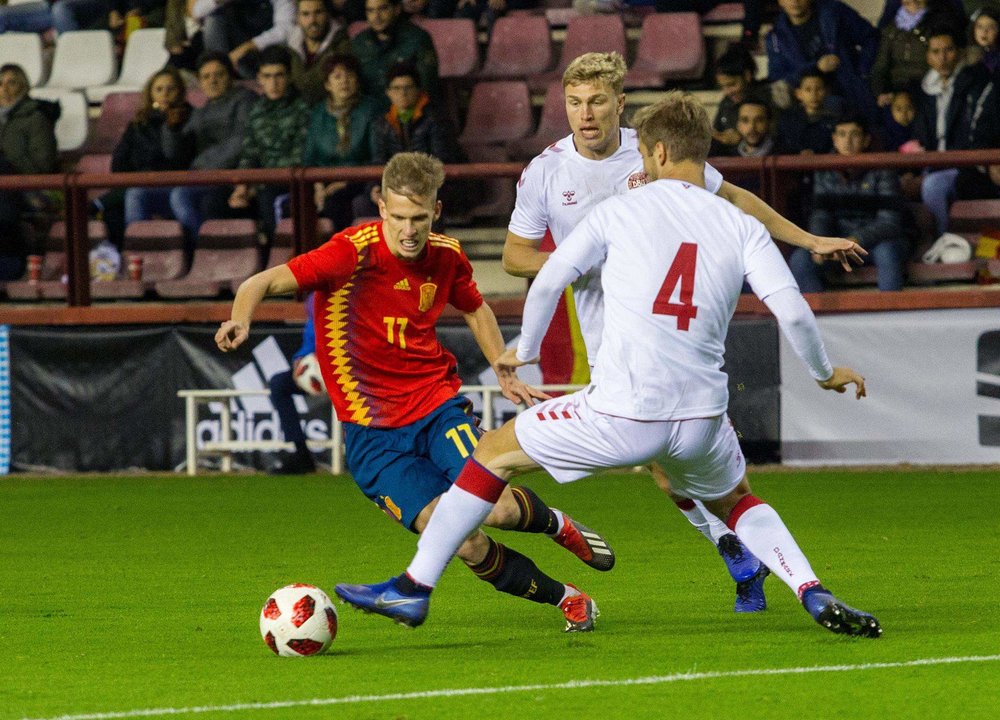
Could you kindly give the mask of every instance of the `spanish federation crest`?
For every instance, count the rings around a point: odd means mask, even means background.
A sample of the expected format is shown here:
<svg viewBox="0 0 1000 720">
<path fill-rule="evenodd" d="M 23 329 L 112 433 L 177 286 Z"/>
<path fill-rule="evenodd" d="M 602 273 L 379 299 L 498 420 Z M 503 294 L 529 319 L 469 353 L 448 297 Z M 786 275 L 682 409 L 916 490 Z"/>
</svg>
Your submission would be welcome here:
<svg viewBox="0 0 1000 720">
<path fill-rule="evenodd" d="M 425 312 L 431 309 L 434 303 L 437 289 L 437 285 L 433 283 L 427 282 L 420 285 L 420 296 L 418 308 L 420 312 Z"/>
</svg>

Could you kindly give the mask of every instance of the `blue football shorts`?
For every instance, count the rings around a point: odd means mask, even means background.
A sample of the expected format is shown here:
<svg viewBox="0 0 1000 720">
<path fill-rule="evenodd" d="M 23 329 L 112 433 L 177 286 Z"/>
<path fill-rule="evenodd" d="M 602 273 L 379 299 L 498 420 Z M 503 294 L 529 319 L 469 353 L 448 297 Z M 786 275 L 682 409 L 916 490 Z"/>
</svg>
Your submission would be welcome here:
<svg viewBox="0 0 1000 720">
<path fill-rule="evenodd" d="M 412 524 L 422 509 L 435 498 L 448 490 L 474 449 L 481 434 L 469 400 L 463 397 L 455 397 L 415 423 L 400 428 L 374 428 L 348 423 L 344 425 L 347 465 L 361 491 L 391 517 L 412 531 Z"/>
</svg>

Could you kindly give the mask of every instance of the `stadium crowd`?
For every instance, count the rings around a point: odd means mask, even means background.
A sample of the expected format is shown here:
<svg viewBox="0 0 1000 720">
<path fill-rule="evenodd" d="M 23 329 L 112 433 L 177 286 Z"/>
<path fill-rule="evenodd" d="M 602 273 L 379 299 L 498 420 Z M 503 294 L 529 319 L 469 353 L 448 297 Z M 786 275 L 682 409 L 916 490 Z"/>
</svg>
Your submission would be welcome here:
<svg viewBox="0 0 1000 720">
<path fill-rule="evenodd" d="M 400 151 L 424 151 L 450 163 L 465 159 L 456 134 L 462 118 L 439 75 L 434 41 L 414 17 L 471 17 L 487 35 L 497 18 L 510 11 L 542 12 L 545 4 L 532 0 L 344 0 L 43 0 L 0 5 L 0 32 L 40 32 L 51 44 L 64 32 L 85 28 L 110 29 L 122 46 L 136 28 L 164 26 L 170 62 L 147 80 L 139 107 L 114 150 L 111 171 L 359 166 L 382 165 Z M 888 0 L 876 27 L 841 0 L 780 0 L 775 4 L 745 2 L 743 37 L 709 63 L 708 77 L 721 96 L 714 122 L 713 154 L 746 157 L 780 154 L 858 154 L 874 150 L 911 153 L 1000 147 L 1000 114 L 996 94 L 1000 7 L 972 0 Z M 931 240 L 949 231 L 948 207 L 956 199 L 1000 198 L 1000 165 L 901 173 L 885 169 L 862 172 L 815 171 L 793 193 L 792 216 L 815 234 L 849 236 L 867 249 L 882 291 L 903 288 L 906 264 L 922 245 L 917 213 L 928 214 Z M 264 262 L 279 218 L 287 215 L 287 187 L 242 185 L 116 189 L 94 200 L 91 213 L 105 222 L 110 242 L 120 250 L 128 223 L 151 218 L 175 218 L 183 228 L 189 261 L 203 221 L 215 218 L 250 217 L 256 220 Z M 0 66 L 0 162 L 4 174 L 52 173 L 60 167 L 53 129 L 60 107 L 30 96 L 27 75 L 17 64 Z M 24 276 L 32 239 L 21 217 L 52 200 L 38 192 L 0 191 L 0 281 Z M 315 185 L 316 208 L 338 230 L 377 214 L 378 186 L 335 182 Z M 576 3 L 580 12 L 709 12 L 718 2 Z M 789 264 L 803 291 L 821 291 L 836 270 L 804 249 L 789 253 Z M 462 187 L 445 187 L 445 213 L 463 204 Z M 766 50 L 768 77 L 759 79 L 755 54 Z M 772 27 L 761 40 L 757 37 L 763 20 Z"/>
</svg>

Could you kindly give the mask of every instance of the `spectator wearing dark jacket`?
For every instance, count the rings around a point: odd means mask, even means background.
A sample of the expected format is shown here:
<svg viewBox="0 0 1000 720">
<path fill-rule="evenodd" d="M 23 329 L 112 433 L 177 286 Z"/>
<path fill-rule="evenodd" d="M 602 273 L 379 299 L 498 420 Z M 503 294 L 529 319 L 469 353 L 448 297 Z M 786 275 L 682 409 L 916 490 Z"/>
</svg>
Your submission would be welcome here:
<svg viewBox="0 0 1000 720">
<path fill-rule="evenodd" d="M 438 60 L 430 34 L 414 24 L 402 13 L 401 0 L 365 0 L 365 10 L 369 27 L 353 38 L 352 43 L 353 50 L 359 61 L 362 91 L 380 102 L 383 108 L 389 107 L 384 94 L 388 84 L 387 76 L 390 68 L 400 62 L 409 62 L 415 66 L 420 76 L 421 86 L 435 101 L 440 98 Z"/>
<path fill-rule="evenodd" d="M 832 138 L 835 124 L 845 113 L 845 105 L 842 99 L 834 95 L 830 95 L 825 75 L 814 68 L 802 75 L 794 92 L 796 103 L 779 116 L 777 137 L 778 151 L 784 154 L 797 154 L 802 153 L 827 154 L 832 148 Z"/>
<path fill-rule="evenodd" d="M 178 132 L 190 116 L 192 108 L 187 102 L 183 78 L 175 68 L 167 66 L 150 77 L 142 90 L 142 104 L 114 150 L 111 165 L 112 172 L 166 171 L 187 169 L 191 159 L 189 150 L 174 143 L 168 136 Z M 125 216 L 136 211 L 126 211 L 127 191 L 123 188 L 116 188 L 103 195 L 97 202 L 107 227 L 109 240 L 120 248 L 124 238 Z"/>
<path fill-rule="evenodd" d="M 345 26 L 338 20 L 332 18 L 324 0 L 297 0 L 296 26 L 290 32 L 287 44 L 292 53 L 292 81 L 307 104 L 312 105 L 326 98 L 324 67 L 326 59 L 337 54 L 352 53 L 351 42 Z"/>
<path fill-rule="evenodd" d="M 809 231 L 819 235 L 848 237 L 861 245 L 869 254 L 866 260 L 876 266 L 879 289 L 886 291 L 901 290 L 904 282 L 904 272 L 909 246 L 904 225 L 904 202 L 896 172 L 889 168 L 852 171 L 821 170 L 814 173 L 813 190 L 813 208 L 809 217 Z M 836 124 L 832 141 L 838 156 L 852 156 L 865 152 L 872 141 L 865 118 L 859 116 L 847 116 Z M 819 292 L 824 289 L 823 260 L 805 250 L 795 249 L 789 258 L 789 265 L 802 292 Z"/>
<path fill-rule="evenodd" d="M 58 105 L 33 100 L 27 95 L 30 85 L 24 69 L 15 64 L 0 65 L 0 174 L 39 174 L 56 172 L 58 162 L 57 148 L 53 126 L 58 114 Z M 27 200 L 23 193 L 3 190 L 0 194 L 0 279 L 17 279 L 23 274 L 27 252 L 26 241 L 21 226 L 21 216 Z"/>
<path fill-rule="evenodd" d="M 291 53 L 286 47 L 276 45 L 265 49 L 260 55 L 260 66 L 256 78 L 263 92 L 251 107 L 238 168 L 282 168 L 301 164 L 311 110 L 290 83 Z M 289 192 L 287 186 L 267 185 L 256 187 L 238 184 L 228 199 L 229 207 L 235 210 L 247 209 L 256 198 L 257 217 L 260 229 L 270 242 L 275 230 L 275 199 Z"/>
<path fill-rule="evenodd" d="M 968 68 L 962 63 L 960 50 L 962 34 L 946 25 L 929 33 L 927 57 L 929 68 L 915 96 L 914 138 L 923 150 L 934 151 L 966 149 L 969 143 L 969 122 L 968 111 L 989 81 L 989 76 L 982 67 Z M 948 210 L 954 195 L 955 180 L 959 172 L 955 168 L 934 169 L 926 174 L 921 185 L 921 200 L 934 217 L 938 234 L 945 232 L 948 227 Z"/>
<path fill-rule="evenodd" d="M 770 81 L 782 81 L 792 88 L 806 68 L 814 66 L 831 77 L 832 91 L 844 98 L 847 103 L 865 116 L 870 123 L 878 123 L 877 107 L 869 89 L 868 80 L 878 48 L 878 36 L 876 30 L 852 8 L 839 0 L 778 0 L 782 11 L 777 17 L 772 30 L 766 37 L 766 44 Z"/>
<path fill-rule="evenodd" d="M 750 100 L 771 105 L 771 88 L 766 82 L 755 80 L 756 62 L 748 49 L 740 43 L 733 43 L 716 62 L 715 71 L 715 80 L 722 94 L 713 123 L 713 142 L 711 151 L 712 155 L 734 155 L 741 137 L 737 129 L 738 109 L 741 103 Z"/>
</svg>

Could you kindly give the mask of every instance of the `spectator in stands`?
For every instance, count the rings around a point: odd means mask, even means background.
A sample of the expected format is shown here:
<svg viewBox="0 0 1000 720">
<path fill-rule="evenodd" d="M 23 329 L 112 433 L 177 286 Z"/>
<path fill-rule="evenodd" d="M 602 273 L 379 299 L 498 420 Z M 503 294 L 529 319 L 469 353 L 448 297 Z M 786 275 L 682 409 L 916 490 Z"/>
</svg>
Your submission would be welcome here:
<svg viewBox="0 0 1000 720">
<path fill-rule="evenodd" d="M 305 300 L 306 320 L 303 330 L 302 345 L 292 357 L 292 366 L 290 370 L 275 374 L 269 381 L 270 399 L 279 417 L 284 439 L 294 444 L 295 450 L 291 453 L 282 453 L 282 458 L 273 470 L 271 474 L 305 474 L 314 472 L 316 468 L 315 460 L 307 445 L 299 414 L 295 404 L 295 396 L 305 396 L 305 392 L 295 381 L 294 374 L 303 358 L 315 353 L 315 335 L 313 294 L 309 293 Z"/>
<path fill-rule="evenodd" d="M 756 80 L 756 62 L 748 49 L 742 45 L 733 43 L 716 62 L 715 75 L 716 82 L 723 95 L 720 101 L 713 124 L 713 155 L 736 155 L 736 147 L 742 137 L 736 127 L 739 105 L 746 100 L 750 100 L 770 104 L 771 94 L 769 85 L 765 82 Z"/>
<path fill-rule="evenodd" d="M 914 129 L 915 107 L 912 92 L 906 90 L 895 92 L 889 106 L 883 109 L 885 136 L 885 149 L 891 151 L 896 151 L 912 140 Z"/>
<path fill-rule="evenodd" d="M 927 72 L 927 29 L 949 24 L 959 29 L 964 23 L 964 17 L 957 14 L 948 0 L 904 0 L 892 21 L 881 30 L 878 51 L 872 71 L 871 84 L 879 107 L 886 107 L 891 103 L 894 92 L 905 90 L 920 81 Z"/>
<path fill-rule="evenodd" d="M 402 14 L 401 0 L 366 0 L 365 5 L 366 16 L 369 27 L 352 39 L 352 47 L 359 61 L 361 84 L 365 93 L 379 100 L 383 109 L 389 108 L 384 94 L 388 85 L 387 74 L 390 68 L 398 62 L 410 62 L 415 66 L 420 76 L 420 85 L 435 101 L 440 97 L 439 88 L 438 61 L 431 37 L 426 31 L 418 27 Z"/>
<path fill-rule="evenodd" d="M 981 62 L 991 75 L 996 75 L 1000 66 L 1000 6 L 992 5 L 986 5 L 973 14 L 970 30 L 973 53 L 972 62 Z"/>
<path fill-rule="evenodd" d="M 5 64 L 0 67 L 0 174 L 39 174 L 56 172 L 58 164 L 57 148 L 54 132 L 54 123 L 60 113 L 58 104 L 35 100 L 27 96 L 31 85 L 23 68 L 15 64 Z M 17 279 L 23 274 L 27 252 L 26 241 L 21 225 L 22 214 L 30 199 L 23 193 L 14 191 L 1 191 L 0 196 L 0 279 Z"/>
<path fill-rule="evenodd" d="M 324 63 L 331 55 L 351 53 L 351 42 L 345 25 L 330 15 L 325 0 L 298 0 L 296 22 L 289 35 L 287 46 L 292 50 L 292 81 L 307 104 L 312 105 L 326 98 Z"/>
<path fill-rule="evenodd" d="M 436 157 L 446 164 L 458 161 L 458 153 L 449 123 L 436 110 L 430 98 L 419 85 L 419 75 L 414 67 L 407 63 L 400 63 L 389 70 L 387 94 L 391 104 L 390 109 L 376 120 L 374 133 L 375 137 L 373 164 L 383 165 L 399 152 L 423 152 Z M 354 217 L 371 217 L 379 215 L 377 204 L 380 197 L 380 183 L 371 183 L 367 193 L 357 196 L 354 205 Z"/>
<path fill-rule="evenodd" d="M 967 113 L 969 132 L 969 149 L 1000 149 L 1000 89 L 997 82 L 999 73 L 992 73 L 991 80 L 975 98 L 969 102 Z M 959 170 L 955 186 L 955 197 L 964 200 L 1000 198 L 1000 165 L 966 167 Z"/>
<path fill-rule="evenodd" d="M 112 172 L 166 171 L 187 169 L 191 159 L 189 149 L 171 140 L 170 136 L 179 132 L 190 116 L 192 109 L 186 100 L 185 84 L 178 70 L 169 65 L 150 77 L 142 90 L 142 103 L 113 152 L 111 166 Z M 137 215 L 136 209 L 126 210 L 128 193 L 125 188 L 116 188 L 106 193 L 96 201 L 107 227 L 109 240 L 120 249 L 124 239 L 125 215 Z M 135 203 L 136 193 L 129 198 Z"/>
<path fill-rule="evenodd" d="M 351 55 L 334 55 L 326 60 L 326 78 L 327 99 L 313 107 L 303 157 L 303 165 L 334 167 L 372 165 L 375 157 L 375 123 L 380 111 L 376 101 L 360 92 L 358 59 Z M 352 202 L 355 197 L 364 192 L 365 184 L 336 181 L 328 183 L 316 183 L 314 189 L 316 206 L 320 213 L 333 221 L 335 230 L 340 230 L 350 225 L 353 219 Z"/>
<path fill-rule="evenodd" d="M 264 49 L 260 54 L 260 66 L 256 76 L 264 94 L 256 100 L 249 113 L 238 168 L 278 168 L 299 165 L 302 159 L 310 113 L 310 109 L 291 84 L 291 53 L 286 47 L 276 45 Z M 275 226 L 275 201 L 281 195 L 288 193 L 288 187 L 279 185 L 265 185 L 253 187 L 243 183 L 235 186 L 228 200 L 229 207 L 235 210 L 247 209 L 255 198 L 260 231 L 267 237 L 268 245 L 273 238 Z"/>
<path fill-rule="evenodd" d="M 889 168 L 852 171 L 819 170 L 814 173 L 814 191 L 813 208 L 809 217 L 809 232 L 826 236 L 843 236 L 858 243 L 868 251 L 867 261 L 876 265 L 879 290 L 901 290 L 904 282 L 904 271 L 909 249 L 904 222 L 905 202 L 901 193 L 896 173 Z M 845 117 L 836 123 L 832 139 L 836 154 L 843 156 L 854 156 L 866 151 L 872 140 L 865 117 L 859 115 Z M 824 288 L 824 261 L 806 251 L 795 248 L 789 258 L 789 265 L 802 292 L 821 292 Z"/>
<path fill-rule="evenodd" d="M 257 96 L 252 92 L 233 83 L 234 72 L 228 56 L 223 53 L 206 53 L 199 59 L 197 69 L 199 85 L 207 100 L 205 105 L 194 110 L 180 131 L 168 133 L 164 136 L 167 143 L 177 143 L 169 150 L 172 156 L 178 157 L 186 153 L 191 157 L 190 170 L 235 169 L 239 160 L 249 111 Z M 126 194 L 126 222 L 159 216 L 176 218 L 183 227 L 189 253 L 193 251 L 198 231 L 204 219 L 229 216 L 228 199 L 231 192 L 226 186 L 182 186 L 174 188 L 152 188 L 130 189 Z"/>
<path fill-rule="evenodd" d="M 781 10 L 766 40 L 770 80 L 781 83 L 783 88 L 790 89 L 807 68 L 813 66 L 830 76 L 832 91 L 844 98 L 848 105 L 862 113 L 873 123 L 878 122 L 877 106 L 868 88 L 868 79 L 878 48 L 878 35 L 874 28 L 852 8 L 839 0 L 778 0 Z"/>
<path fill-rule="evenodd" d="M 813 68 L 803 72 L 794 91 L 795 105 L 780 114 L 777 133 L 779 152 L 783 154 L 796 154 L 805 153 L 826 154 L 832 150 L 832 137 L 836 121 L 845 114 L 845 104 L 841 98 L 830 94 L 825 75 L 817 69 Z"/>
<path fill-rule="evenodd" d="M 255 72 L 256 54 L 271 44 L 285 44 L 296 21 L 295 0 L 194 0 L 191 9 L 191 16 L 202 23 L 202 36 L 205 52 L 227 53 L 231 63 L 243 77 L 252 78 Z"/>
<path fill-rule="evenodd" d="M 332 0 L 332 7 L 333 13 L 341 18 L 348 26 L 352 23 L 365 20 L 366 18 L 365 4 L 364 0 Z"/>
<path fill-rule="evenodd" d="M 967 68 L 961 60 L 960 46 L 962 38 L 958 31 L 947 25 L 929 30 L 927 57 L 929 68 L 915 96 L 916 113 L 914 123 L 914 136 L 919 150 L 938 151 L 962 149 L 969 147 L 969 120 L 968 113 L 990 80 L 983 67 Z M 953 199 L 957 168 L 934 169 L 925 175 L 921 187 L 921 200 L 934 217 L 937 231 L 939 235 L 947 230 L 949 205 Z"/>
<path fill-rule="evenodd" d="M 746 100 L 738 106 L 737 127 L 741 138 L 737 146 L 737 155 L 741 157 L 759 157 L 774 154 L 775 140 L 773 133 L 773 116 L 771 107 L 768 103 L 751 100 Z"/>
<path fill-rule="evenodd" d="M 892 24 L 902 4 L 902 0 L 886 0 L 884 5 L 883 12 L 877 24 L 877 28 L 880 30 Z M 975 0 L 970 0 L 969 4 L 962 0 L 945 0 L 944 4 L 950 7 L 951 11 L 956 14 L 964 17 L 966 14 L 966 4 L 972 5 Z"/>
</svg>

